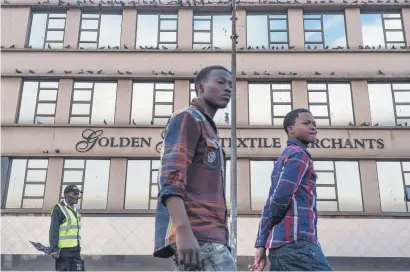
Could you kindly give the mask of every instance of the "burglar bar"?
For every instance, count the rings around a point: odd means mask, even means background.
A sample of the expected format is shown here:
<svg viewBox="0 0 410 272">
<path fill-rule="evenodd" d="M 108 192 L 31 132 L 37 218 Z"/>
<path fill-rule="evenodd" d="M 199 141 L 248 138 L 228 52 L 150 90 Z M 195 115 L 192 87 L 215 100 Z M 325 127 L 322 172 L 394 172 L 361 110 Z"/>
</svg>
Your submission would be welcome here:
<svg viewBox="0 0 410 272">
<path fill-rule="evenodd" d="M 232 41 L 231 62 L 232 83 L 231 106 L 231 170 L 231 186 L 230 190 L 231 206 L 231 211 L 230 215 L 231 219 L 230 228 L 230 240 L 231 252 L 233 256 L 235 264 L 237 263 L 237 151 L 236 138 L 237 140 L 236 131 L 236 42 L 237 38 L 236 31 L 236 5 L 235 0 L 231 0 L 232 15 L 231 19 L 232 23 L 232 28 L 231 37 Z"/>
</svg>

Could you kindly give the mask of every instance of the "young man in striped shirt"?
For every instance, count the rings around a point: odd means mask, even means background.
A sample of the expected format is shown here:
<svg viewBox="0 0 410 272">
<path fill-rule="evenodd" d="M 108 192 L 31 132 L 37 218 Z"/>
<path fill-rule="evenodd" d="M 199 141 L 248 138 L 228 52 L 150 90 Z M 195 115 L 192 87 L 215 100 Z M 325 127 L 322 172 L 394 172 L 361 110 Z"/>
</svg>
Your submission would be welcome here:
<svg viewBox="0 0 410 272">
<path fill-rule="evenodd" d="M 266 264 L 266 248 L 269 248 L 270 271 L 330 271 L 331 269 L 323 253 L 318 240 L 317 231 L 316 183 L 317 177 L 310 154 L 307 150 L 308 144 L 316 141 L 316 125 L 313 115 L 306 109 L 295 109 L 287 114 L 284 120 L 284 129 L 288 136 L 287 146 L 283 151 L 275 164 L 272 175 L 271 185 L 268 198 L 263 209 L 255 246 L 256 250 L 254 264 L 249 266 L 250 271 L 262 271 Z"/>
<path fill-rule="evenodd" d="M 195 88 L 198 98 L 193 100 L 190 107 L 178 111 L 173 114 L 168 123 L 161 152 L 161 167 L 158 174 L 160 186 L 159 199 L 156 212 L 155 225 L 155 257 L 164 258 L 175 256 L 175 270 L 231 271 L 237 270 L 228 246 L 227 211 L 225 193 L 225 155 L 219 143 L 218 130 L 213 120 L 214 115 L 218 109 L 226 108 L 231 98 L 232 81 L 230 72 L 226 68 L 219 66 L 211 66 L 202 69 L 197 75 L 195 81 Z"/>
</svg>

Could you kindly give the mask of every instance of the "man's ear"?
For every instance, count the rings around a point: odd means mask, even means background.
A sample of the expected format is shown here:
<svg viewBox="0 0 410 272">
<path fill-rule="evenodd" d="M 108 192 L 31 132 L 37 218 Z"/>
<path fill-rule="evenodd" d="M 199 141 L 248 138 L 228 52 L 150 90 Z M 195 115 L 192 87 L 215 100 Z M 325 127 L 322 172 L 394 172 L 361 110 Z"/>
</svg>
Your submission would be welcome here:
<svg viewBox="0 0 410 272">
<path fill-rule="evenodd" d="M 295 126 L 291 125 L 287 127 L 288 133 L 290 135 L 294 134 L 294 127 Z"/>
</svg>

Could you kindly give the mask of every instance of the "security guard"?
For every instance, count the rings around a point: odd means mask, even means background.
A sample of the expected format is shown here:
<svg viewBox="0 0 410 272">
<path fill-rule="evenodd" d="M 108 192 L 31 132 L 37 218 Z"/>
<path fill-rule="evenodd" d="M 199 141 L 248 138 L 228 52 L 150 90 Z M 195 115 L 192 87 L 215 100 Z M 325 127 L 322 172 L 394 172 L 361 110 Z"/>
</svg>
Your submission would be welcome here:
<svg viewBox="0 0 410 272">
<path fill-rule="evenodd" d="M 64 200 L 54 206 L 51 210 L 51 221 L 49 233 L 49 241 L 51 249 L 50 255 L 55 259 L 55 267 L 56 271 L 84 271 L 84 264 L 81 258 L 80 251 L 81 251 L 80 242 L 80 230 L 81 226 L 80 221 L 80 216 L 75 207 L 82 192 L 76 185 L 68 185 L 64 190 Z"/>
</svg>

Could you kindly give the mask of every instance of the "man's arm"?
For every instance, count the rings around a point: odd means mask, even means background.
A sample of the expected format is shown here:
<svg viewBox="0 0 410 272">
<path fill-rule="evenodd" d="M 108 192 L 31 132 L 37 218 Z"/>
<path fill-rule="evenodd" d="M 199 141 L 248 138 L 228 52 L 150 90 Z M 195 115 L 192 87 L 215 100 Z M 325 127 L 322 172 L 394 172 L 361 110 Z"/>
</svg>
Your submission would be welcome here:
<svg viewBox="0 0 410 272">
<path fill-rule="evenodd" d="M 257 239 L 255 247 L 264 247 L 269 236 L 269 232 L 273 226 L 279 223 L 285 216 L 294 192 L 295 193 L 309 166 L 309 157 L 305 152 L 301 151 L 299 152 L 292 152 L 285 162 L 276 188 L 273 188 L 273 174 L 272 177 L 272 183 L 269 194 L 269 197 L 264 207 L 259 227 Z"/>
<path fill-rule="evenodd" d="M 172 219 L 173 223 L 177 228 L 190 226 L 183 201 L 185 198 L 185 187 L 187 184 L 187 174 L 189 166 L 192 162 L 201 133 L 201 129 L 198 123 L 190 113 L 186 112 L 182 112 L 171 118 L 167 127 L 167 131 L 164 139 L 161 163 L 161 171 L 160 182 L 161 188 L 159 194 L 160 201 L 167 206 Z"/>
<path fill-rule="evenodd" d="M 56 204 L 53 211 L 51 216 L 51 220 L 49 232 L 49 242 L 51 250 L 51 252 L 58 252 L 59 250 L 58 244 L 59 238 L 60 219 L 60 215 L 61 213 L 60 208 Z"/>
</svg>

